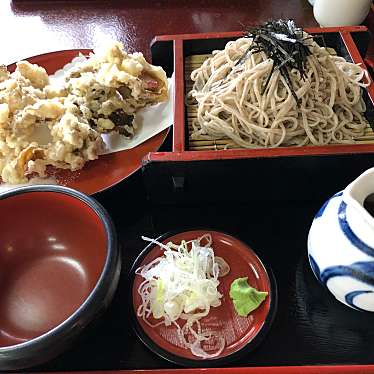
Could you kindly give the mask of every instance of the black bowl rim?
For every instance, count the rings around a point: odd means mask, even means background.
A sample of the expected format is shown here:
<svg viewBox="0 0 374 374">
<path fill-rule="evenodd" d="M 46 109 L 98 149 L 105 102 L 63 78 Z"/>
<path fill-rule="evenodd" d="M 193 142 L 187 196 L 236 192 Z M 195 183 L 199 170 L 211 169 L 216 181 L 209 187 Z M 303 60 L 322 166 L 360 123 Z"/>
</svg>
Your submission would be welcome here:
<svg viewBox="0 0 374 374">
<path fill-rule="evenodd" d="M 0 201 L 7 198 L 26 193 L 36 192 L 41 193 L 46 192 L 61 193 L 77 199 L 84 203 L 95 212 L 104 227 L 107 239 L 107 249 L 106 258 L 100 275 L 94 287 L 83 303 L 65 320 L 50 330 L 43 334 L 24 342 L 10 346 L 0 347 L 0 354 L 6 354 L 33 347 L 37 344 L 42 344 L 47 343 L 57 337 L 60 332 L 79 323 L 80 315 L 85 311 L 89 309 L 95 305 L 95 296 L 99 291 L 109 274 L 114 265 L 119 254 L 117 235 L 112 221 L 109 215 L 103 206 L 95 199 L 79 191 L 64 186 L 56 185 L 47 185 L 35 185 L 18 187 L 11 190 L 0 193 Z"/>
<path fill-rule="evenodd" d="M 264 268 L 268 276 L 271 294 L 269 311 L 258 333 L 240 349 L 224 357 L 212 359 L 199 359 L 193 360 L 176 355 L 158 346 L 144 331 L 137 319 L 133 305 L 132 291 L 135 278 L 135 271 L 139 266 L 144 257 L 155 247 L 156 243 L 149 243 L 137 257 L 132 266 L 129 273 L 129 311 L 132 322 L 132 326 L 136 334 L 143 344 L 154 353 L 170 362 L 181 366 L 197 368 L 218 367 L 239 360 L 249 353 L 256 349 L 259 344 L 263 341 L 270 329 L 275 317 L 278 305 L 278 292 L 276 280 L 271 267 L 263 262 L 252 248 L 244 241 L 229 233 L 219 229 L 213 229 L 205 227 L 195 227 L 169 231 L 159 236 L 154 240 L 162 241 L 170 237 L 184 232 L 197 231 L 218 232 L 234 238 L 242 243 L 246 247 L 252 251 Z"/>
</svg>

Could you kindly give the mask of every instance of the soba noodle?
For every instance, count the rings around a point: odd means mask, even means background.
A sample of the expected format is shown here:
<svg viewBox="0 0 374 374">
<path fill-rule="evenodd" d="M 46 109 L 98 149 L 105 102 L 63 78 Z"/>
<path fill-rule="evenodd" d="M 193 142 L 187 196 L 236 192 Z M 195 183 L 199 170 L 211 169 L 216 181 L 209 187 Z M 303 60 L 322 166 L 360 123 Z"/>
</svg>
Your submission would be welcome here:
<svg viewBox="0 0 374 374">
<path fill-rule="evenodd" d="M 194 83 L 192 90 L 187 95 L 187 105 L 195 107 L 197 111 L 197 117 L 193 124 L 191 139 L 207 139 L 212 140 L 229 138 L 240 147 L 250 148 L 287 146 L 320 145 L 331 143 L 353 143 L 355 137 L 363 135 L 367 122 L 363 115 L 366 109 L 361 93 L 361 87 L 365 87 L 369 84 L 363 82 L 364 77 L 369 81 L 367 71 L 355 64 L 347 62 L 344 58 L 330 55 L 326 48 L 322 48 L 312 39 L 307 42 L 312 54 L 307 57 L 305 72 L 306 79 L 302 79 L 297 69 L 290 70 L 289 74 L 293 88 L 299 100 L 298 104 L 279 70 L 275 69 L 265 89 L 266 82 L 272 70 L 273 62 L 262 52 L 250 54 L 243 63 L 237 64 L 238 60 L 245 54 L 252 42 L 251 38 L 241 38 L 227 43 L 223 51 L 214 51 L 212 57 L 208 58 L 200 67 L 192 72 L 191 78 Z"/>
</svg>

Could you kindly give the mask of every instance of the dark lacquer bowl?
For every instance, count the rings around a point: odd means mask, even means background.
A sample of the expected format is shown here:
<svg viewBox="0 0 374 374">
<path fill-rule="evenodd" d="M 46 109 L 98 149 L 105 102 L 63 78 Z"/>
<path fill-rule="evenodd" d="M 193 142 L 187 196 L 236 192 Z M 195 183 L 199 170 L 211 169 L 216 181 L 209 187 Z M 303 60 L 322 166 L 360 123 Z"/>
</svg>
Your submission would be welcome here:
<svg viewBox="0 0 374 374">
<path fill-rule="evenodd" d="M 33 366 L 52 359 L 70 346 L 74 340 L 90 322 L 97 318 L 109 304 L 117 287 L 121 268 L 120 254 L 113 224 L 105 209 L 93 199 L 77 191 L 61 186 L 46 185 L 24 187 L 0 194 L 0 334 L 0 370 L 15 370 Z"/>
</svg>

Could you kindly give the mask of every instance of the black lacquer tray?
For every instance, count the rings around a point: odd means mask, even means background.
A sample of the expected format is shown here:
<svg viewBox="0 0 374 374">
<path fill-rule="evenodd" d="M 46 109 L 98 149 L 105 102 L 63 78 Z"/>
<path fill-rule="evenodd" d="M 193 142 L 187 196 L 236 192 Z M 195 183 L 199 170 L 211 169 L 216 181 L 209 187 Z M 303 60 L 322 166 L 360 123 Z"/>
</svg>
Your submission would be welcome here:
<svg viewBox="0 0 374 374">
<path fill-rule="evenodd" d="M 278 308 L 273 325 L 261 345 L 233 365 L 239 367 L 273 367 L 269 372 L 285 369 L 282 373 L 306 372 L 367 373 L 374 372 L 374 314 L 355 311 L 336 301 L 332 295 L 317 282 L 307 260 L 307 235 L 314 216 L 325 200 L 344 187 L 374 162 L 373 149 L 359 153 L 329 154 L 284 157 L 252 158 L 248 163 L 245 159 L 220 161 L 202 160 L 157 162 L 147 159 L 143 168 L 143 174 L 139 172 L 113 188 L 95 196 L 106 208 L 114 221 L 122 248 L 123 272 L 115 299 L 107 313 L 80 338 L 69 350 L 53 361 L 27 371 L 32 372 L 63 372 L 93 370 L 178 369 L 181 373 L 185 371 L 160 358 L 145 347 L 133 332 L 128 312 L 129 294 L 128 272 L 133 262 L 146 245 L 141 239 L 141 235 L 156 237 L 169 231 L 208 227 L 231 234 L 249 245 L 272 269 L 278 285 Z M 160 63 L 164 55 L 165 70 L 173 71 L 173 40 L 159 44 L 155 63 Z M 368 39 L 367 33 L 354 33 L 353 38 L 364 58 Z M 175 146 L 175 134 L 170 133 L 158 157 L 172 153 Z M 311 369 L 291 369 L 287 367 L 312 365 Z M 224 373 L 247 373 L 247 371 L 230 369 Z M 360 365 L 343 369 L 338 365 Z M 219 374 L 219 368 L 208 372 Z M 236 185 L 239 192 L 234 194 Z M 318 365 L 328 365 L 324 369 Z"/>
<path fill-rule="evenodd" d="M 308 230 L 314 215 L 324 201 L 308 200 L 295 202 L 286 200 L 278 202 L 267 201 L 232 204 L 223 203 L 158 206 L 146 203 L 142 184 L 139 174 L 124 183 L 98 196 L 98 200 L 106 207 L 113 218 L 122 247 L 124 269 L 116 297 L 108 312 L 67 352 L 50 363 L 28 370 L 34 372 L 57 371 L 139 369 L 155 369 L 176 367 L 148 350 L 134 334 L 128 313 L 128 284 L 127 273 L 138 254 L 145 246 L 140 235 L 155 236 L 168 231 L 207 226 L 232 234 L 251 246 L 262 259 L 271 266 L 278 283 L 279 299 L 278 311 L 270 331 L 259 347 L 234 365 L 250 367 L 263 366 L 322 365 L 342 365 L 355 364 L 366 365 L 374 363 L 374 314 L 358 312 L 350 309 L 339 302 L 317 282 L 308 264 L 306 244 Z"/>
</svg>

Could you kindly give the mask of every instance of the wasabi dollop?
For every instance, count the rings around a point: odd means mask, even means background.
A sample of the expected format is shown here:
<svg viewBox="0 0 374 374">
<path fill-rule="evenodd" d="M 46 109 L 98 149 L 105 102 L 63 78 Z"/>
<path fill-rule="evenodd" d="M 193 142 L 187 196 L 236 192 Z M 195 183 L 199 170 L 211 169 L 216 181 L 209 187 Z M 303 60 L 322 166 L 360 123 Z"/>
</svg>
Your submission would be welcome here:
<svg viewBox="0 0 374 374">
<path fill-rule="evenodd" d="M 259 291 L 248 284 L 248 280 L 247 276 L 242 278 L 238 278 L 233 281 L 230 288 L 230 296 L 233 300 L 234 307 L 239 316 L 245 317 L 260 306 L 262 302 L 267 298 L 268 292 Z"/>
</svg>

